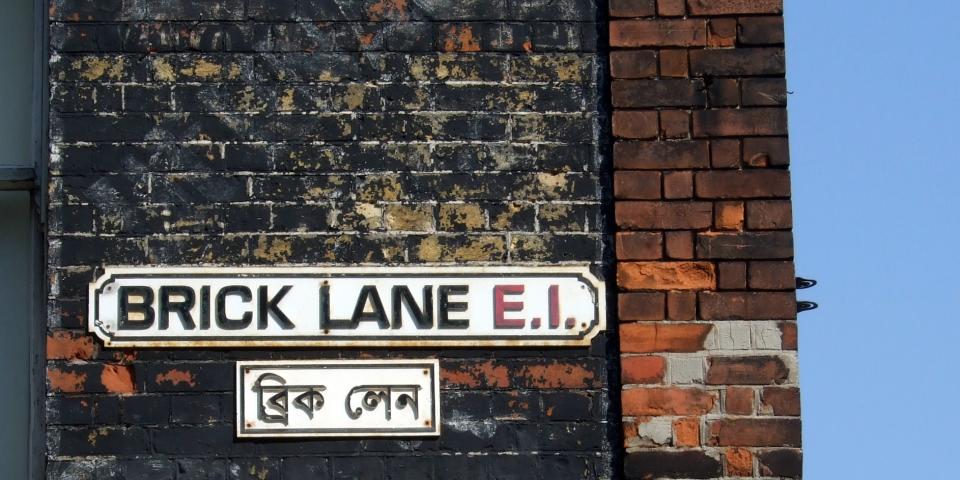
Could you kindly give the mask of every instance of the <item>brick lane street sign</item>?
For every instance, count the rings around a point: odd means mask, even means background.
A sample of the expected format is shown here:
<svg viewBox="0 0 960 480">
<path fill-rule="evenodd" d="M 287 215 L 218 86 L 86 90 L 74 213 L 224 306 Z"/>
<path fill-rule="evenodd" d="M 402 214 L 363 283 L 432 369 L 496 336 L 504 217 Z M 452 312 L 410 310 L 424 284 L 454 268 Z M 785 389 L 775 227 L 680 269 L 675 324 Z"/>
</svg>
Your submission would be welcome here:
<svg viewBox="0 0 960 480">
<path fill-rule="evenodd" d="M 423 266 L 419 267 L 275 267 L 253 268 L 204 267 L 107 267 L 101 277 L 89 286 L 89 329 L 110 346 L 256 347 L 269 346 L 383 346 L 396 347 L 461 346 L 465 347 L 586 346 L 605 326 L 604 285 L 584 266 L 513 266 L 505 267 Z"/>
<path fill-rule="evenodd" d="M 439 360 L 312 360 L 308 361 L 243 361 L 236 364 L 236 431 L 238 437 L 265 437 L 430 436 L 440 435 L 439 380 Z"/>
</svg>

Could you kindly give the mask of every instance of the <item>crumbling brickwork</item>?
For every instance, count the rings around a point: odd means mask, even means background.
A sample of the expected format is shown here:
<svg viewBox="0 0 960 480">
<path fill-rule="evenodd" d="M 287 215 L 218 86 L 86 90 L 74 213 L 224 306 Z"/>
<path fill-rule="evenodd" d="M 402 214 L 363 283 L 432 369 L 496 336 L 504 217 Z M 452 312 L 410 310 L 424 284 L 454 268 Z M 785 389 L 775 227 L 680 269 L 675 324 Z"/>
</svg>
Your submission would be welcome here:
<svg viewBox="0 0 960 480">
<path fill-rule="evenodd" d="M 613 114 L 617 275 L 622 363 L 622 401 L 625 448 L 624 470 L 627 478 L 801 477 L 796 314 L 787 136 L 782 0 L 612 0 L 609 7 Z"/>
<path fill-rule="evenodd" d="M 528 0 L 54 0 L 50 6 L 50 185 L 47 464 L 49 479 L 157 479 L 450 478 L 604 478 L 614 477 L 619 425 L 608 422 L 608 338 L 602 334 L 590 349 L 323 350 L 106 349 L 85 333 L 86 287 L 103 265 L 260 265 L 593 263 L 602 277 L 601 96 L 601 64 L 597 54 L 597 6 L 589 0 L 534 1 Z M 443 435 L 437 440 L 235 440 L 233 362 L 238 359 L 441 358 Z"/>
</svg>

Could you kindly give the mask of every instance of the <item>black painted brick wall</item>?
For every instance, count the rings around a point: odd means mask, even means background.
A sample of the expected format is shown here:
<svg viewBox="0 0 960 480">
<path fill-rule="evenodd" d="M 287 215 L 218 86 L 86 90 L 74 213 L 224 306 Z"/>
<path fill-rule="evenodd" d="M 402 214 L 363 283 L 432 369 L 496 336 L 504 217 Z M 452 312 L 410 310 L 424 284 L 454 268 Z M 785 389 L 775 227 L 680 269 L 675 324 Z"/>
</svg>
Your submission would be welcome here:
<svg viewBox="0 0 960 480">
<path fill-rule="evenodd" d="M 286 265 L 448 263 L 482 264 L 588 262 L 603 267 L 599 58 L 597 52 L 597 6 L 589 0 L 91 0 L 54 0 L 50 7 L 50 201 L 47 461 L 48 479 L 315 479 L 377 478 L 566 479 L 611 477 L 617 427 L 608 424 L 608 358 L 608 338 L 602 335 L 590 349 L 522 350 L 322 350 L 107 350 L 84 334 L 86 287 L 102 265 Z M 439 439 L 275 440 L 238 441 L 234 437 L 233 362 L 238 359 L 441 357 L 443 433 Z"/>
</svg>

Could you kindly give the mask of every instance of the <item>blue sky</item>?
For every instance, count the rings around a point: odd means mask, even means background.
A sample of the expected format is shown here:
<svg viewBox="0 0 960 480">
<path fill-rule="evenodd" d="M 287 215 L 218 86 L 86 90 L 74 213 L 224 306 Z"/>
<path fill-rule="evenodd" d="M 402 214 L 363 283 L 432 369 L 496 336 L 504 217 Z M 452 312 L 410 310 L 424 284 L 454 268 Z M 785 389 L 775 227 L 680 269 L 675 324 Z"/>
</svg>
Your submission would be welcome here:
<svg viewBox="0 0 960 480">
<path fill-rule="evenodd" d="M 799 0 L 786 2 L 789 104 L 798 275 L 818 279 L 818 287 L 799 292 L 800 298 L 818 301 L 820 309 L 800 315 L 800 355 L 806 479 L 959 478 L 953 463 L 958 429 L 960 320 L 960 199 L 957 146 L 960 28 L 955 24 L 960 5 L 949 0 L 928 0 L 916 3 L 888 0 Z"/>
</svg>

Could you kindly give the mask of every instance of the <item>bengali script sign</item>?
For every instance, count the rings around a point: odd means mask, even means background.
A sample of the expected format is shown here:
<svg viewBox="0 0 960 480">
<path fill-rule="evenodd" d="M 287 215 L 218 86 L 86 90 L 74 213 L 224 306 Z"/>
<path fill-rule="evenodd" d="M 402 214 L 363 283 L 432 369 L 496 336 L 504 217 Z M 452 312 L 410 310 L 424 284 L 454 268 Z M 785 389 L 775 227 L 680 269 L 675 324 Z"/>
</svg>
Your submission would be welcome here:
<svg viewBox="0 0 960 480">
<path fill-rule="evenodd" d="M 240 346 L 584 346 L 605 327 L 604 285 L 584 266 L 484 267 L 440 266 L 436 267 L 354 267 L 305 268 L 293 267 L 237 268 L 109 267 L 89 288 L 89 328 L 109 346 Z"/>
<path fill-rule="evenodd" d="M 439 386 L 439 364 L 437 360 L 317 360 L 313 361 L 253 361 L 237 363 L 237 437 L 406 436 L 438 436 L 440 431 Z"/>
</svg>

